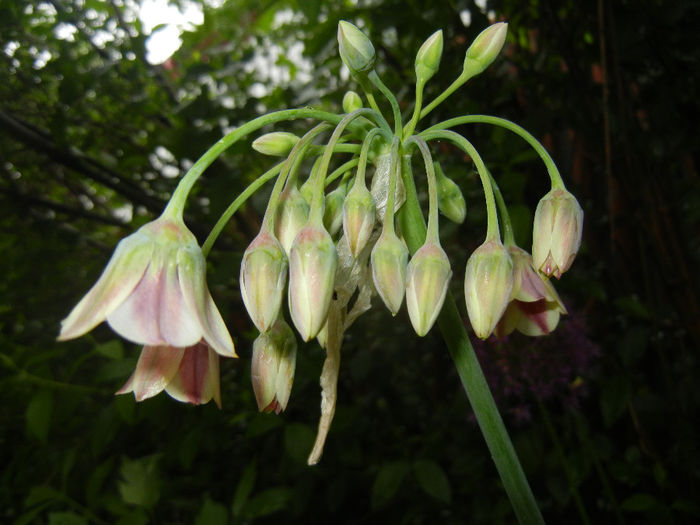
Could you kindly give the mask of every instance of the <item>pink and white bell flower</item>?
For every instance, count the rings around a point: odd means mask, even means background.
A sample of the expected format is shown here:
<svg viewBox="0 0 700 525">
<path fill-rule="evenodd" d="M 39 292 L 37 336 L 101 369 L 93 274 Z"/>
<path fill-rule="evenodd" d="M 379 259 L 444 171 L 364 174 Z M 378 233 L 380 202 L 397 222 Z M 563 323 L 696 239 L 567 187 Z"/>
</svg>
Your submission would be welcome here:
<svg viewBox="0 0 700 525">
<path fill-rule="evenodd" d="M 185 348 L 165 346 L 145 346 L 142 351 L 135 370 L 127 382 L 116 394 L 134 393 L 136 401 L 142 401 L 164 391 L 178 401 L 197 405 L 206 403 L 213 399 L 219 408 L 221 408 L 219 369 L 219 355 L 202 341 L 192 346 Z"/>
<path fill-rule="evenodd" d="M 154 221 L 150 222 L 119 242 L 111 259 L 99 279 L 63 321 L 58 339 L 65 340 L 80 337 L 102 322 L 106 320 L 113 330 L 129 341 L 147 346 L 186 348 L 197 344 L 202 340 L 221 356 L 236 357 L 233 343 L 222 318 L 208 290 L 205 277 L 205 259 L 195 237 L 180 218 L 164 215 Z"/>
</svg>

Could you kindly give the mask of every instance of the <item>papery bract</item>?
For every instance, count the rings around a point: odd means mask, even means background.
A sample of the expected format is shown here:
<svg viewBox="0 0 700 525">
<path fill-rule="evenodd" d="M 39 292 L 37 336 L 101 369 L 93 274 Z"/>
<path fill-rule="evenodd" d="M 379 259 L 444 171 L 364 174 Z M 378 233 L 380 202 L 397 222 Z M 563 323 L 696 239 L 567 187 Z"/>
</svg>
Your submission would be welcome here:
<svg viewBox="0 0 700 525">
<path fill-rule="evenodd" d="M 580 247 L 582 237 L 583 219 L 583 211 L 575 197 L 569 192 L 562 188 L 554 188 L 543 197 L 538 204 L 535 215 L 533 227 L 533 242 L 532 253 L 534 267 L 548 276 L 554 276 L 558 278 L 570 267 Z"/>
<path fill-rule="evenodd" d="M 323 227 L 314 225 L 307 225 L 299 232 L 292 246 L 289 258 L 289 309 L 294 325 L 304 341 L 314 338 L 325 322 L 333 292 L 335 275 L 338 262 L 338 255 L 334 244 L 329 234 Z"/>
<path fill-rule="evenodd" d="M 286 322 L 279 318 L 272 326 L 268 332 L 260 334 L 254 343 L 251 367 L 251 378 L 259 411 L 268 412 L 274 411 L 278 414 L 286 408 L 292 388 L 296 363 L 297 343 L 293 332 Z"/>
<path fill-rule="evenodd" d="M 205 260 L 194 236 L 179 219 L 161 217 L 145 225 L 119 243 L 109 263 L 96 283 L 63 321 L 58 340 L 67 340 L 81 336 L 105 320 L 119 334 L 130 341 L 148 346 L 189 347 L 203 340 L 220 355 L 236 356 L 232 340 L 207 288 L 205 277 Z"/>
<path fill-rule="evenodd" d="M 452 273 L 448 257 L 440 245 L 433 242 L 427 242 L 416 251 L 407 267 L 406 292 L 406 299 L 407 309 L 412 324 L 418 336 L 424 336 L 433 325 L 443 306 Z"/>
<path fill-rule="evenodd" d="M 273 235 L 265 231 L 261 231 L 246 249 L 242 259 L 240 273 L 240 285 L 241 295 L 245 306 L 256 327 L 262 332 L 267 331 L 277 319 L 283 298 L 287 275 L 288 262 L 282 246 Z"/>
<path fill-rule="evenodd" d="M 197 405 L 206 403 L 212 399 L 221 407 L 219 368 L 219 356 L 205 343 L 201 342 L 186 348 L 163 346 L 145 346 L 142 350 L 135 371 L 123 387 L 115 393 L 122 394 L 133 392 L 137 402 L 154 396 L 164 390 L 176 400 Z"/>
<path fill-rule="evenodd" d="M 486 339 L 493 331 L 501 317 L 509 301 L 513 286 L 513 263 L 507 250 L 500 241 L 487 241 L 475 250 L 469 258 L 466 266 L 464 287 L 466 304 L 470 322 L 477 336 L 482 339 Z"/>
</svg>

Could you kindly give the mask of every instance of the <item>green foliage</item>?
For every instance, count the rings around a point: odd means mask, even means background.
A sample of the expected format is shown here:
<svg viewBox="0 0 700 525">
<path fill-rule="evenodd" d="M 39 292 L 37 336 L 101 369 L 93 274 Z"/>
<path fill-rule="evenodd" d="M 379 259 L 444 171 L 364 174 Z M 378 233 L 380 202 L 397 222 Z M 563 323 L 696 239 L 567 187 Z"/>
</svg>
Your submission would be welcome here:
<svg viewBox="0 0 700 525">
<path fill-rule="evenodd" d="M 415 51 L 436 28 L 444 29 L 444 51 L 439 71 L 426 87 L 425 100 L 429 101 L 460 72 L 468 44 L 487 24 L 487 13 L 470 2 L 384 1 L 228 1 L 218 8 L 204 7 L 204 24 L 182 35 L 183 46 L 167 64 L 154 66 L 145 61 L 145 39 L 131 1 L 62 1 L 1 3 L 0 10 L 0 273 L 1 495 L 2 521 L 19 524 L 278 523 L 373 523 L 513 523 L 513 516 L 440 339 L 433 333 L 419 340 L 409 335 L 409 318 L 401 311 L 394 322 L 377 308 L 351 328 L 344 342 L 336 417 L 321 464 L 311 469 L 304 464 L 317 423 L 322 352 L 314 343 L 301 347 L 290 405 L 283 416 L 257 413 L 250 385 L 249 360 L 254 331 L 244 312 L 236 284 L 241 253 L 258 228 L 264 199 L 254 200 L 233 219 L 210 256 L 209 284 L 234 337 L 241 360 L 222 362 L 223 409 L 180 405 L 164 394 L 137 405 L 131 396 L 113 396 L 133 371 L 139 349 L 102 327 L 78 341 L 56 344 L 59 321 L 99 274 L 118 240 L 158 213 L 185 169 L 227 130 L 267 110 L 308 105 L 338 111 L 344 91 L 360 87 L 342 79 L 335 37 L 338 18 L 360 24 L 373 38 L 384 82 L 410 100 Z M 593 365 L 541 404 L 505 389 L 499 403 L 547 522 L 633 523 L 696 523 L 700 456 L 694 422 L 698 411 L 698 291 L 695 270 L 700 255 L 696 125 L 698 48 L 692 25 L 698 7 L 685 2 L 605 3 L 601 14 L 595 2 L 520 2 L 505 0 L 487 5 L 510 23 L 506 55 L 444 104 L 451 114 L 484 112 L 513 118 L 544 141 L 587 213 L 583 250 L 572 270 L 557 284 L 571 314 L 563 325 L 583 316 L 601 353 Z M 462 130 L 481 151 L 512 210 L 516 240 L 528 247 L 533 206 L 547 189 L 542 165 L 519 139 L 484 125 Z M 200 240 L 240 189 L 271 165 L 248 148 L 251 139 L 232 148 L 208 169 L 187 209 L 187 221 Z M 443 224 L 443 245 L 461 273 L 468 254 L 482 241 L 485 216 L 477 177 L 457 151 L 443 146 L 438 155 L 445 174 L 460 185 L 469 207 L 465 225 Z M 600 72 L 601 36 L 606 44 L 608 99 L 604 106 Z M 294 133 L 308 124 L 298 121 L 279 128 Z M 438 107 L 426 120 L 436 122 L 444 116 Z M 471 26 L 459 22 L 464 10 L 471 13 Z M 495 344 L 489 355 L 506 359 Z M 578 405 L 566 404 L 574 392 Z"/>
</svg>

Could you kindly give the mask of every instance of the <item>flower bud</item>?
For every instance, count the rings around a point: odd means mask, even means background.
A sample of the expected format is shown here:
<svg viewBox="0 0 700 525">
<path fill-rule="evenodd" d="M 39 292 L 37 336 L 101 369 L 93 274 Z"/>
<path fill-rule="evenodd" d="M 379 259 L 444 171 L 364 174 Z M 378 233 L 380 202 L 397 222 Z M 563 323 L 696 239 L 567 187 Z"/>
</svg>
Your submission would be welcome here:
<svg viewBox="0 0 700 525">
<path fill-rule="evenodd" d="M 295 134 L 287 132 L 272 132 L 261 136 L 252 142 L 252 148 L 260 153 L 270 156 L 287 156 L 299 139 Z"/>
<path fill-rule="evenodd" d="M 345 113 L 350 113 L 354 111 L 363 107 L 363 103 L 361 98 L 356 92 L 352 91 L 345 92 L 342 102 L 342 106 Z"/>
<path fill-rule="evenodd" d="M 406 300 L 409 316 L 416 333 L 420 336 L 424 336 L 433 325 L 442 308 L 452 273 L 448 257 L 439 244 L 428 241 L 420 248 L 415 253 L 408 265 L 407 272 Z"/>
<path fill-rule="evenodd" d="M 333 293 L 335 276 L 338 262 L 337 251 L 329 234 L 323 227 L 314 225 L 307 225 L 299 232 L 292 246 L 289 258 L 290 279 L 289 284 L 289 308 L 294 325 L 304 341 L 308 341 L 314 337 L 324 325 Z"/>
<path fill-rule="evenodd" d="M 312 175 L 308 177 L 304 183 L 300 186 L 299 191 L 306 203 L 310 206 L 313 199 L 314 188 L 315 184 L 315 177 L 313 173 Z"/>
<path fill-rule="evenodd" d="M 438 207 L 441 213 L 450 220 L 456 223 L 460 224 L 465 220 L 466 214 L 466 203 L 462 193 L 458 185 L 444 174 L 439 163 L 434 163 L 436 176 L 438 199 Z"/>
<path fill-rule="evenodd" d="M 309 211 L 309 206 L 294 183 L 290 188 L 286 188 L 281 194 L 275 224 L 275 235 L 284 248 L 286 254 L 289 255 L 292 244 L 297 234 L 306 223 L 308 219 Z"/>
<path fill-rule="evenodd" d="M 357 257 L 368 241 L 374 227 L 375 221 L 376 208 L 371 194 L 365 185 L 364 180 L 357 179 L 347 196 L 343 205 L 343 230 L 353 257 Z"/>
<path fill-rule="evenodd" d="M 339 231 L 342 225 L 343 217 L 343 204 L 347 191 L 345 184 L 340 184 L 337 188 L 326 195 L 323 222 L 330 235 L 333 236 Z"/>
<path fill-rule="evenodd" d="M 388 234 L 383 233 L 374 245 L 371 255 L 372 277 L 377 291 L 392 315 L 396 315 L 403 301 L 406 288 L 406 272 L 408 257 L 408 250 L 404 242 L 393 233 Z"/>
<path fill-rule="evenodd" d="M 375 50 L 370 40 L 361 30 L 351 23 L 344 21 L 340 21 L 338 27 L 338 35 L 340 57 L 353 74 L 366 73 L 373 69 L 375 61 Z"/>
<path fill-rule="evenodd" d="M 500 52 L 504 44 L 507 33 L 507 23 L 500 22 L 490 26 L 481 32 L 471 44 L 466 53 L 464 64 L 464 70 L 470 77 L 477 75 L 483 71 L 493 62 Z"/>
<path fill-rule="evenodd" d="M 253 352 L 251 366 L 251 378 L 258 407 L 261 412 L 269 412 L 274 411 L 278 414 L 286 408 L 292 388 L 295 370 L 297 349 L 297 343 L 293 332 L 286 322 L 279 318 L 272 326 L 268 332 L 260 334 L 253 344 Z"/>
<path fill-rule="evenodd" d="M 443 49 L 443 35 L 442 30 L 438 30 L 429 37 L 421 46 L 416 56 L 415 65 L 416 78 L 420 81 L 426 82 L 437 72 L 440 62 Z"/>
<path fill-rule="evenodd" d="M 482 339 L 486 339 L 493 331 L 508 304 L 513 286 L 513 264 L 511 258 L 503 244 L 499 241 L 487 241 L 474 251 L 467 262 L 464 285 L 466 305 L 470 321 L 477 336 Z"/>
<path fill-rule="evenodd" d="M 583 221 L 583 211 L 574 196 L 563 188 L 554 188 L 540 200 L 535 213 L 533 232 L 533 264 L 535 268 L 549 276 L 553 275 L 557 278 L 570 267 L 581 244 Z"/>
<path fill-rule="evenodd" d="M 252 320 L 261 333 L 267 331 L 274 322 L 278 316 L 285 288 L 287 272 L 287 259 L 282 246 L 274 236 L 265 231 L 261 231 L 248 247 L 243 256 L 240 273 L 240 290 L 244 304 Z"/>
</svg>

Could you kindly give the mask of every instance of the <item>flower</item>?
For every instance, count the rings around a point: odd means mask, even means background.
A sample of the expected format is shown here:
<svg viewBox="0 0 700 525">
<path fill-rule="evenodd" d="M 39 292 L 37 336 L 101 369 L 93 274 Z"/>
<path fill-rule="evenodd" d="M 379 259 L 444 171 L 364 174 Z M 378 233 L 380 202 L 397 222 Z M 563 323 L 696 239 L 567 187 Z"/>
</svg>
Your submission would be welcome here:
<svg viewBox="0 0 700 525">
<path fill-rule="evenodd" d="M 535 215 L 533 227 L 533 242 L 532 251 L 534 267 L 548 276 L 554 275 L 557 279 L 570 267 L 581 244 L 583 221 L 583 211 L 575 197 L 564 188 L 554 188 L 543 197 L 538 204 Z"/>
<path fill-rule="evenodd" d="M 415 58 L 415 66 L 416 78 L 425 82 L 433 76 L 437 72 L 441 59 L 443 48 L 443 35 L 442 30 L 438 30 L 429 37 L 421 46 Z"/>
<path fill-rule="evenodd" d="M 406 291 L 406 273 L 409 253 L 405 243 L 393 232 L 383 232 L 373 247 L 371 254 L 371 265 L 373 282 L 378 293 L 394 317 L 400 308 Z"/>
<path fill-rule="evenodd" d="M 485 70 L 496 58 L 504 45 L 507 34 L 507 23 L 500 22 L 491 25 L 480 33 L 472 43 L 466 53 L 464 64 L 464 71 L 471 76 L 475 76 Z"/>
<path fill-rule="evenodd" d="M 251 378 L 259 411 L 268 412 L 274 411 L 278 414 L 286 408 L 290 396 L 295 372 L 297 344 L 294 334 L 288 324 L 279 318 L 268 332 L 260 334 L 254 343 L 251 367 Z"/>
<path fill-rule="evenodd" d="M 513 286 L 513 264 L 510 256 L 500 240 L 491 240 L 485 242 L 472 253 L 466 265 L 464 286 L 466 306 L 471 324 L 477 336 L 482 339 L 486 339 L 493 331 L 501 317 L 509 301 Z"/>
<path fill-rule="evenodd" d="M 353 74 L 366 73 L 373 69 L 375 61 L 375 50 L 370 40 L 361 30 L 351 23 L 344 21 L 340 21 L 338 25 L 338 40 L 341 59 Z"/>
<path fill-rule="evenodd" d="M 566 310 L 549 279 L 544 279 L 534 268 L 530 254 L 516 246 L 510 246 L 509 251 L 513 260 L 514 274 L 514 284 L 510 302 L 494 331 L 497 337 L 502 338 L 515 330 L 530 336 L 547 335 L 556 328 L 561 314 L 567 314 Z"/>
<path fill-rule="evenodd" d="M 419 336 L 424 336 L 432 327 L 443 306 L 452 273 L 447 255 L 438 243 L 428 241 L 417 250 L 408 265 L 407 270 L 406 299 L 407 308 L 412 325 Z"/>
<path fill-rule="evenodd" d="M 166 346 L 145 346 L 142 351 L 135 370 L 127 382 L 116 394 L 125 394 L 133 391 L 136 400 L 141 401 L 154 396 L 164 390 L 172 397 L 178 401 L 197 405 L 206 403 L 212 399 L 221 408 L 219 372 L 219 355 L 205 343 L 201 342 L 185 348 Z"/>
<path fill-rule="evenodd" d="M 236 357 L 232 340 L 207 288 L 205 277 L 205 260 L 194 236 L 178 218 L 162 217 L 145 225 L 119 243 L 111 259 L 99 279 L 63 321 L 58 339 L 65 340 L 79 337 L 106 320 L 115 331 L 127 340 L 147 346 L 159 347 L 166 346 L 181 348 L 193 346 L 203 340 L 217 353 L 224 356 Z"/>
</svg>

